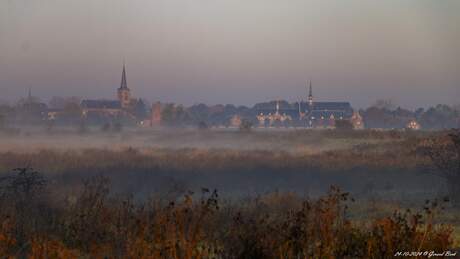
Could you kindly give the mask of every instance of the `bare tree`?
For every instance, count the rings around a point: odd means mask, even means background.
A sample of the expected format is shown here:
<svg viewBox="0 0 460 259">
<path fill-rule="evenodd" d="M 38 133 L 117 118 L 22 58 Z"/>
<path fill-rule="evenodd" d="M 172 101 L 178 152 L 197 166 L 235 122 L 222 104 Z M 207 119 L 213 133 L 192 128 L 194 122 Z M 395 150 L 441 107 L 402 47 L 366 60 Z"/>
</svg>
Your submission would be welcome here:
<svg viewBox="0 0 460 259">
<path fill-rule="evenodd" d="M 43 197 L 46 181 L 43 176 L 29 167 L 14 169 L 12 173 L 0 178 L 0 219 L 13 218 L 15 223 L 14 230 L 18 248 L 18 254 L 20 258 L 26 251 L 28 245 L 27 241 L 28 237 L 32 235 L 32 232 L 37 232 L 43 224 L 44 215 L 43 206 Z"/>
<path fill-rule="evenodd" d="M 445 135 L 426 140 L 423 144 L 423 151 L 430 159 L 438 174 L 446 179 L 449 189 L 450 197 L 456 205 L 460 205 L 460 130 L 456 129 Z"/>
</svg>

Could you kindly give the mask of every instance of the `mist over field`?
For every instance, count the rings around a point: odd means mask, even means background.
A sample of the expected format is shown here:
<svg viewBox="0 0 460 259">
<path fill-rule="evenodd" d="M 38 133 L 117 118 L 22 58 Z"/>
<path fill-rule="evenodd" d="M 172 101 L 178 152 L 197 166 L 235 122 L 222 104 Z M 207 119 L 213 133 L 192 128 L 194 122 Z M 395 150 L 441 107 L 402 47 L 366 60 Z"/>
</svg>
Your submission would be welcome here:
<svg viewBox="0 0 460 259">
<path fill-rule="evenodd" d="M 4 171 L 14 167 L 29 166 L 57 179 L 82 179 L 97 175 L 103 175 L 110 178 L 119 191 L 145 197 L 152 190 L 164 190 L 178 184 L 184 189 L 215 188 L 227 195 L 257 195 L 265 192 L 282 191 L 293 191 L 303 194 L 316 196 L 328 189 L 329 185 L 336 185 L 360 195 L 388 200 L 418 201 L 442 191 L 443 182 L 441 178 L 417 168 L 417 155 L 413 149 L 417 147 L 411 142 L 425 133 L 407 133 L 410 137 L 388 132 L 348 133 L 342 134 L 331 131 L 280 130 L 274 131 L 261 130 L 250 133 L 242 133 L 237 130 L 227 129 L 208 131 L 171 129 L 169 130 L 127 130 L 121 133 L 111 133 L 96 132 L 85 134 L 76 134 L 71 131 L 50 134 L 31 130 L 20 136 L 3 137 L 0 152 L 4 155 L 1 159 Z M 394 157 L 399 153 L 403 157 Z M 12 158 L 14 163 L 9 162 Z"/>
<path fill-rule="evenodd" d="M 296 243 L 284 248 L 288 254 L 298 250 L 313 254 L 331 253 L 332 259 L 351 254 L 358 259 L 380 254 L 384 259 L 396 252 L 387 249 L 387 235 L 392 236 L 391 249 L 399 249 L 404 239 L 408 250 L 419 246 L 449 252 L 458 246 L 460 221 L 455 170 L 460 134 L 455 132 L 398 130 L 325 130 L 282 128 L 244 130 L 240 129 L 126 128 L 116 131 L 102 131 L 98 128 L 55 128 L 51 131 L 35 127 L 26 128 L 0 133 L 0 204 L 5 222 L 13 215 L 16 223 L 0 228 L 0 234 L 22 243 L 34 234 L 46 237 L 28 244 L 30 254 L 69 253 L 64 258 L 76 258 L 81 255 L 117 255 L 122 258 L 133 253 L 169 259 L 172 254 L 206 253 L 193 242 L 200 240 L 214 253 L 227 258 L 239 258 L 250 253 L 250 258 L 276 258 L 271 244 L 275 241 L 277 247 L 288 240 L 299 242 L 314 239 L 328 247 L 317 250 L 308 243 Z M 352 251 L 339 249 L 349 241 L 361 247 Z M 179 239 L 185 242 L 171 248 L 169 244 Z M 9 234 L 9 227 L 20 230 L 16 235 Z M 4 246 L 15 251 L 15 242 Z M 23 215 L 35 215 L 33 221 Z M 88 228 L 96 235 L 87 235 Z M 10 253 L 0 247 L 0 253 Z M 284 234 L 274 236 L 273 231 Z M 255 242 L 256 247 L 246 242 Z"/>
<path fill-rule="evenodd" d="M 252 259 L 457 258 L 460 254 L 460 75 L 460 1 L 404 0 L 366 1 L 348 0 L 0 0 L 0 259 L 21 258 L 81 259 L 85 258 L 142 259 Z"/>
</svg>

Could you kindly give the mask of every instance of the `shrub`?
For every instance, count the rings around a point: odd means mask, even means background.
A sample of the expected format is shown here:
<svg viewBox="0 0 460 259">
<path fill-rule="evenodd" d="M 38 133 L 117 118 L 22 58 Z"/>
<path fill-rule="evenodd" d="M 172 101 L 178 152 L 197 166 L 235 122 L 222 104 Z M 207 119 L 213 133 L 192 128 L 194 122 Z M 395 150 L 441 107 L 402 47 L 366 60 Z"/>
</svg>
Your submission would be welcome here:
<svg viewBox="0 0 460 259">
<path fill-rule="evenodd" d="M 207 123 L 203 121 L 200 121 L 198 124 L 198 129 L 201 130 L 207 130 L 209 127 Z"/>
<path fill-rule="evenodd" d="M 252 122 L 246 119 L 243 119 L 239 127 L 239 130 L 242 132 L 249 132 L 251 131 L 253 126 Z"/>
<path fill-rule="evenodd" d="M 433 137 L 424 141 L 421 146 L 422 153 L 429 157 L 435 168 L 436 173 L 437 173 L 445 179 L 449 188 L 449 194 L 454 203 L 458 206 L 460 206 L 460 130 L 453 130 L 447 134 Z"/>
<path fill-rule="evenodd" d="M 353 130 L 353 124 L 348 120 L 336 120 L 335 123 L 335 128 L 338 130 Z"/>
<path fill-rule="evenodd" d="M 108 179 L 103 177 L 96 177 L 84 183 L 83 189 L 75 202 L 53 211 L 52 220 L 41 222 L 50 227 L 32 231 L 32 225 L 24 225 L 25 241 L 20 242 L 16 234 L 18 221 L 16 213 L 3 218 L 0 227 L 0 253 L 4 256 L 18 256 L 33 258 L 74 258 L 78 257 L 105 258 L 255 258 L 390 258 L 397 250 L 418 251 L 443 251 L 452 247 L 452 231 L 451 227 L 434 224 L 439 206 L 438 202 L 426 203 L 425 214 L 396 211 L 393 216 L 373 221 L 370 226 L 355 223 L 348 218 L 349 194 L 341 191 L 333 186 L 327 195 L 316 200 L 310 199 L 299 199 L 291 195 L 284 196 L 286 199 L 300 202 L 299 206 L 278 207 L 279 201 L 286 200 L 278 195 L 259 198 L 233 206 L 229 204 L 220 206 L 217 192 L 203 189 L 200 196 L 192 192 L 188 192 L 181 198 L 168 202 L 157 200 L 137 204 L 130 199 L 110 198 Z M 35 212 L 27 216 L 34 216 L 39 212 Z"/>
</svg>

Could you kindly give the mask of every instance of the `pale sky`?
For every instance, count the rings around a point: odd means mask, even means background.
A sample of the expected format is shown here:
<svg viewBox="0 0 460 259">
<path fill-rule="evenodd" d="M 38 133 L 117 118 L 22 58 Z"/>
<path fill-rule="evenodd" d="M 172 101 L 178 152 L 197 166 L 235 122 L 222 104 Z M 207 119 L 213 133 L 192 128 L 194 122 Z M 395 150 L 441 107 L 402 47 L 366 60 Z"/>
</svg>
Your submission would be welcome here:
<svg viewBox="0 0 460 259">
<path fill-rule="evenodd" d="M 31 87 L 35 95 L 45 100 L 53 96 L 80 96 L 86 98 L 114 98 L 116 88 L 120 85 L 122 62 L 126 60 L 128 83 L 134 96 L 153 101 L 175 102 L 187 105 L 203 102 L 208 104 L 227 103 L 248 105 L 274 99 L 298 100 L 306 95 L 305 80 L 312 79 L 315 97 L 319 100 L 350 101 L 354 107 L 363 107 L 383 98 L 409 108 L 440 103 L 458 104 L 460 95 L 460 0 L 368 0 L 362 1 L 346 0 L 0 0 L 0 100 L 13 100 L 25 95 L 27 89 Z"/>
</svg>

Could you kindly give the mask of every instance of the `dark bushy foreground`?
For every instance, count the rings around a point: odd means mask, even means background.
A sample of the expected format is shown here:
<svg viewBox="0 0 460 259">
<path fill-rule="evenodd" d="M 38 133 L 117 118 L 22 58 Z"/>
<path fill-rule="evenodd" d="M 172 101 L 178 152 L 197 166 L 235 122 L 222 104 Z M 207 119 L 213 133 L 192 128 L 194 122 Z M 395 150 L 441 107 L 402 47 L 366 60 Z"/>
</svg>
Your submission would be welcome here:
<svg viewBox="0 0 460 259">
<path fill-rule="evenodd" d="M 17 169 L 15 173 L 1 179 L 0 244 L 0 255 L 7 258 L 23 257 L 38 258 L 256 258 L 390 258 L 397 251 L 443 251 L 453 247 L 451 227 L 434 223 L 439 203 L 427 203 L 423 213 L 396 212 L 391 216 L 364 223 L 353 222 L 348 218 L 347 205 L 352 201 L 347 194 L 333 186 L 325 197 L 314 200 L 290 194 L 271 194 L 236 202 L 226 202 L 219 199 L 217 192 L 203 189 L 197 194 L 190 192 L 174 197 L 174 192 L 162 198 L 158 197 L 142 203 L 136 202 L 129 198 L 122 198 L 110 194 L 109 180 L 99 176 L 86 182 L 76 197 L 53 197 L 47 187 L 47 183 L 41 175 L 29 169 Z"/>
</svg>

